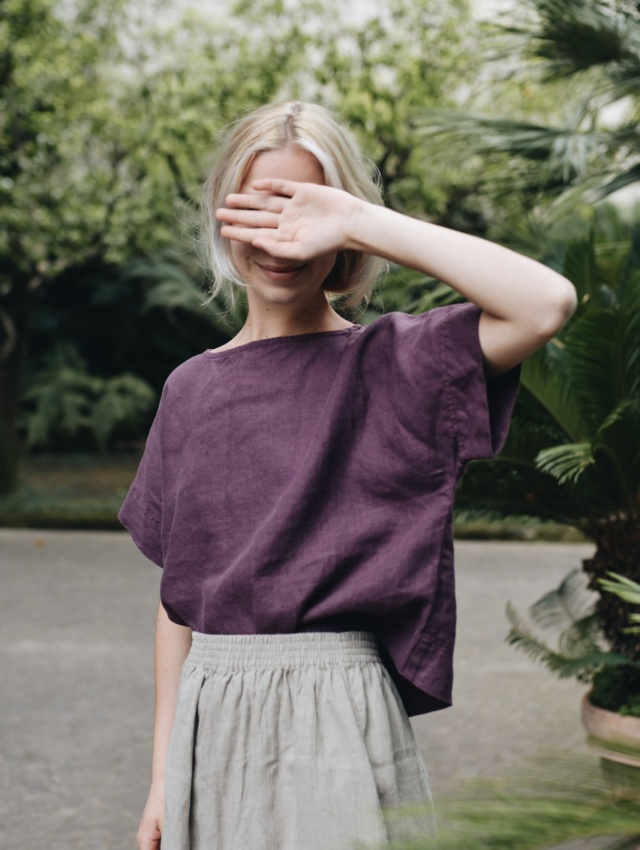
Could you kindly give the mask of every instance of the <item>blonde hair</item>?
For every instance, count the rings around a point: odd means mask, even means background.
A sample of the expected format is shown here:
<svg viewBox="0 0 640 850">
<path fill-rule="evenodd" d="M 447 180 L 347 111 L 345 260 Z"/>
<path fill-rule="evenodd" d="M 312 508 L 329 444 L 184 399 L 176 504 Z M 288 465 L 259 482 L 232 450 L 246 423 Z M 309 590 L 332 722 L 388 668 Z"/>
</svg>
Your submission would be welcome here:
<svg viewBox="0 0 640 850">
<path fill-rule="evenodd" d="M 207 254 L 213 278 L 206 304 L 221 293 L 225 293 L 233 305 L 235 299 L 234 284 L 247 287 L 232 262 L 229 241 L 220 235 L 221 224 L 215 217 L 215 211 L 223 206 L 226 195 L 238 191 L 255 157 L 262 152 L 279 151 L 293 144 L 311 153 L 318 161 L 323 170 L 326 185 L 344 190 L 359 198 L 375 204 L 383 204 L 377 171 L 363 156 L 357 144 L 346 129 L 340 125 L 330 111 L 316 104 L 292 101 L 265 105 L 239 118 L 226 129 L 209 173 L 203 185 L 203 224 Z M 348 295 L 344 307 L 354 307 L 368 300 L 369 294 L 386 263 L 378 257 L 355 251 L 342 251 L 323 285 L 328 298 Z"/>
</svg>

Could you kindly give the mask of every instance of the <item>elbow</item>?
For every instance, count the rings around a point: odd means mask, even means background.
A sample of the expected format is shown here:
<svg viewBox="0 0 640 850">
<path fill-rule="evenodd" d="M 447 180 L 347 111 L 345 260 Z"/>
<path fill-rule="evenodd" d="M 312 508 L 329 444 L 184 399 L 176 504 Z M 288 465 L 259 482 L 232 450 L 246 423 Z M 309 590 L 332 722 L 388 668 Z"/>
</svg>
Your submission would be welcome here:
<svg viewBox="0 0 640 850">
<path fill-rule="evenodd" d="M 541 325 L 539 329 L 540 335 L 546 339 L 551 339 L 562 329 L 574 314 L 578 303 L 577 293 L 572 283 L 561 275 L 556 275 L 552 289 L 540 310 Z"/>
</svg>

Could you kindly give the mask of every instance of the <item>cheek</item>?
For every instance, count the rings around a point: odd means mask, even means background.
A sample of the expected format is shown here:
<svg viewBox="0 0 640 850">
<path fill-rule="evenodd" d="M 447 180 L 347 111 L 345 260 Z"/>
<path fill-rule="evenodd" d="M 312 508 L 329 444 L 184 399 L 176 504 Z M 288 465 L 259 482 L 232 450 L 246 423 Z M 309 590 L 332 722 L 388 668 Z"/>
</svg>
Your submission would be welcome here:
<svg viewBox="0 0 640 850">
<path fill-rule="evenodd" d="M 233 242 L 230 243 L 230 254 L 233 264 L 239 269 L 246 265 L 249 252 L 249 249 L 243 243 Z"/>
</svg>

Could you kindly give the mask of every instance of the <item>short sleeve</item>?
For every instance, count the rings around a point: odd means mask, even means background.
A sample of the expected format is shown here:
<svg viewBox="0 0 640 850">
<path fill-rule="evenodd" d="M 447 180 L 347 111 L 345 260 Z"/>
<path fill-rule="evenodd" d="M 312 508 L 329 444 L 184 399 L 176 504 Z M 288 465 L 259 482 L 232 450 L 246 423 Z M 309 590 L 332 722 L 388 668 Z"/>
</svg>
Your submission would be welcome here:
<svg viewBox="0 0 640 850">
<path fill-rule="evenodd" d="M 163 401 L 166 390 L 166 383 L 160 403 L 146 440 L 145 449 L 136 476 L 116 517 L 128 532 L 136 545 L 145 556 L 158 566 L 163 567 L 163 553 L 161 537 L 162 515 L 162 478 L 161 425 L 163 413 Z"/>
<path fill-rule="evenodd" d="M 520 381 L 521 363 L 497 377 L 487 381 L 484 370 L 483 355 L 479 339 L 479 322 L 482 311 L 477 305 L 469 302 L 440 308 L 448 312 L 441 324 L 443 369 L 447 380 L 446 403 L 448 417 L 456 437 L 458 446 L 458 461 L 463 464 L 470 460 L 494 458 L 499 454 L 505 443 Z"/>
</svg>

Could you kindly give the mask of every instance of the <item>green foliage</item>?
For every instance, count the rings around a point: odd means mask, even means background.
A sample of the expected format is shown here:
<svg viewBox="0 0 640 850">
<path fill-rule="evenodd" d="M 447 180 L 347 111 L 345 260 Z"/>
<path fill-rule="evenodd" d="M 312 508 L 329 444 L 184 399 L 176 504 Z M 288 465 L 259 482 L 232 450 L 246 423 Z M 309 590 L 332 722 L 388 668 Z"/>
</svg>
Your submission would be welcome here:
<svg viewBox="0 0 640 850">
<path fill-rule="evenodd" d="M 149 410 L 156 400 L 155 393 L 142 379 L 130 374 L 125 374 L 105 379 L 97 379 L 94 398 L 92 405 L 89 426 L 101 451 L 106 451 L 112 434 L 120 426 L 134 427 Z"/>
<path fill-rule="evenodd" d="M 627 655 L 611 651 L 607 646 L 602 634 L 601 619 L 594 609 L 595 595 L 586 591 L 586 575 L 577 569 L 570 572 L 557 588 L 544 595 L 528 610 L 531 621 L 537 627 L 555 632 L 555 647 L 538 636 L 509 602 L 506 609 L 511 626 L 506 641 L 541 663 L 561 678 L 573 678 L 592 685 L 591 701 L 600 707 L 625 714 L 634 714 L 640 702 L 640 663 L 633 663 Z"/>
<path fill-rule="evenodd" d="M 420 120 L 426 139 L 440 140 L 452 150 L 453 155 L 480 158 L 492 175 L 501 162 L 504 171 L 496 190 L 503 195 L 524 197 L 523 210 L 542 205 L 558 219 L 583 202 L 593 203 L 640 180 L 640 138 L 638 131 L 640 64 L 640 13 L 636 4 L 611 0 L 528 0 L 513 9 L 508 23 L 500 28 L 496 58 L 510 57 L 510 73 L 505 75 L 502 66 L 496 66 L 490 88 L 495 104 L 507 97 L 510 90 L 516 92 L 515 109 L 500 111 L 489 101 L 483 113 L 473 105 L 463 111 L 426 111 Z M 529 91 L 539 85 L 558 95 L 557 106 L 536 118 L 527 114 L 527 96 L 523 96 L 522 80 Z"/>
<path fill-rule="evenodd" d="M 610 579 L 599 579 L 599 584 L 605 592 L 609 592 L 614 594 L 623 600 L 640 607 L 640 584 L 626 577 L 610 571 L 609 572 Z M 640 633 L 640 625 L 630 627 L 624 630 L 627 633 L 636 634 Z M 630 622 L 635 623 L 640 623 L 640 613 L 632 613 L 630 616 Z"/>
<path fill-rule="evenodd" d="M 315 57 L 311 87 L 315 97 L 335 108 L 353 129 L 364 149 L 380 170 L 388 204 L 398 209 L 414 213 L 435 212 L 445 202 L 446 192 L 442 175 L 430 160 L 428 152 L 417 140 L 413 120 L 416 110 L 426 107 L 452 105 L 457 91 L 474 74 L 472 34 L 467 0 L 412 0 L 388 0 L 362 7 L 361 15 L 354 17 L 345 4 L 333 0 L 320 5 L 323 23 L 318 29 L 313 44 Z"/>
<path fill-rule="evenodd" d="M 521 387 L 508 437 L 499 460 L 488 464 L 485 472 L 471 468 L 458 489 L 459 508 L 468 508 L 481 497 L 486 509 L 493 508 L 497 515 L 510 512 L 570 523 L 588 534 L 590 523 L 600 523 L 609 515 L 637 521 L 640 501 L 640 261 L 638 250 L 638 228 L 614 222 L 611 210 L 605 208 L 597 214 L 587 233 L 565 246 L 559 267 L 575 284 L 579 300 L 578 312 L 562 332 L 523 363 Z"/>
<path fill-rule="evenodd" d="M 574 677 L 579 681 L 590 682 L 603 667 L 624 665 L 628 666 L 629 660 L 626 656 L 610 652 L 602 641 L 599 620 L 593 611 L 593 597 L 586 594 L 586 577 L 579 570 L 572 570 L 556 589 L 546 594 L 530 608 L 529 615 L 534 624 L 545 629 L 554 629 L 557 635 L 557 648 L 553 648 L 535 634 L 509 602 L 506 611 L 511 627 L 506 641 L 542 663 L 561 678 Z"/>
<path fill-rule="evenodd" d="M 511 770 L 503 777 L 467 782 L 445 797 L 435 808 L 439 819 L 438 846 L 443 850 L 463 847 L 467 850 L 549 850 L 563 846 L 587 846 L 605 850 L 633 850 L 640 841 L 640 789 L 632 770 L 617 777 L 608 777 L 592 757 L 566 753 L 545 753 L 526 764 Z M 420 850 L 426 843 L 415 842 L 410 848 L 405 846 L 402 850 Z"/>
<path fill-rule="evenodd" d="M 606 710 L 616 712 L 624 716 L 640 716 L 640 666 L 623 665 L 604 667 L 593 676 L 590 700 L 592 704 Z"/>
<path fill-rule="evenodd" d="M 498 461 L 470 465 L 457 492 L 458 510 L 473 510 L 479 502 L 486 514 L 494 516 L 524 515 L 571 524 L 596 543 L 595 555 L 582 563 L 595 593 L 593 610 L 577 616 L 567 585 L 553 599 L 566 603 L 568 616 L 555 644 L 541 638 L 511 607 L 507 611 L 512 626 L 507 640 L 561 676 L 573 676 L 584 682 L 611 682 L 600 675 L 610 667 L 618 669 L 625 696 L 611 696 L 607 704 L 630 712 L 640 691 L 639 655 L 635 629 L 629 630 L 629 603 L 604 593 L 598 579 L 613 569 L 630 581 L 638 580 L 638 543 L 640 535 L 640 259 L 637 227 L 625 223 L 609 207 L 596 212 L 587 231 L 548 251 L 557 266 L 575 284 L 580 304 L 575 316 L 560 334 L 523 363 L 522 383 L 506 443 Z M 552 603 L 552 597 L 545 597 L 532 612 L 533 622 Z"/>
<path fill-rule="evenodd" d="M 23 399 L 25 406 L 22 418 L 28 448 L 46 445 L 56 437 L 62 437 L 70 443 L 85 431 L 92 434 L 99 449 L 104 452 L 114 431 L 120 427 L 134 428 L 157 400 L 155 393 L 142 379 L 128 373 L 106 379 L 88 374 L 86 365 L 76 350 L 70 344 L 60 343 L 51 354 L 47 367 L 39 372 L 34 380 L 24 388 Z"/>
</svg>

